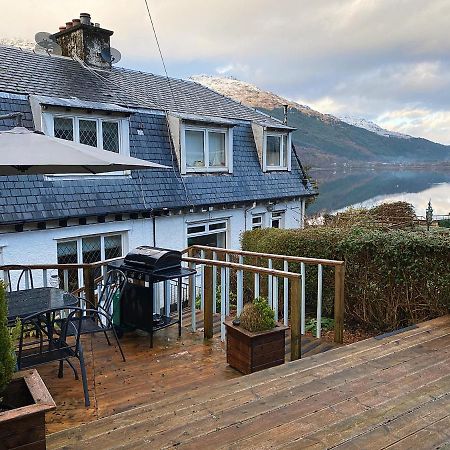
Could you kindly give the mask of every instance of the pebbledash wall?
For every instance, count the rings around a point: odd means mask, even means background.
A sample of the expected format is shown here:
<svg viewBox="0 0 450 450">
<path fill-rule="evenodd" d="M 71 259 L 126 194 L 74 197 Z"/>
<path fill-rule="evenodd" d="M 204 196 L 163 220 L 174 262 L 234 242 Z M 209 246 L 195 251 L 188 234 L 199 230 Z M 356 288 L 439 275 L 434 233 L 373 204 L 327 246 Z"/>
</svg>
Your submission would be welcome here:
<svg viewBox="0 0 450 450">
<path fill-rule="evenodd" d="M 0 241 L 1 254 L 0 264 L 50 264 L 57 263 L 57 242 L 63 240 L 80 237 L 116 233 L 121 233 L 123 237 L 123 249 L 124 255 L 133 248 L 140 245 L 152 245 L 181 250 L 188 246 L 188 237 L 187 230 L 189 225 L 198 225 L 212 221 L 226 221 L 227 225 L 226 236 L 226 247 L 231 248 L 240 248 L 240 236 L 243 231 L 252 228 L 252 218 L 256 216 L 262 216 L 264 226 L 270 226 L 272 212 L 265 206 L 255 206 L 257 207 L 228 209 L 199 213 L 155 217 L 155 235 L 153 231 L 153 219 L 126 220 L 118 222 L 98 223 L 43 230 L 37 230 L 0 234 Z M 280 202 L 273 208 L 273 212 L 279 212 L 283 213 L 283 228 L 299 228 L 301 224 L 301 202 Z"/>
</svg>

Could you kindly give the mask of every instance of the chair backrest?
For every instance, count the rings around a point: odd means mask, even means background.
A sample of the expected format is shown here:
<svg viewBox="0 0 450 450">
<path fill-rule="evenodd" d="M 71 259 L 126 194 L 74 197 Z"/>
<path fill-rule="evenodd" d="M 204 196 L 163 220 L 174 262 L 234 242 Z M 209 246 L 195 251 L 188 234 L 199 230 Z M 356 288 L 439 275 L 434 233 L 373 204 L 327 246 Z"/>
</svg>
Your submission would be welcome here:
<svg viewBox="0 0 450 450">
<path fill-rule="evenodd" d="M 13 265 L 8 267 L 4 269 L 6 271 L 8 282 L 8 291 L 11 292 L 13 291 L 13 285 L 11 277 L 11 272 L 19 272 L 16 284 L 16 291 L 20 291 L 22 286 L 25 289 L 33 289 L 34 287 L 32 270 L 29 267 L 21 265 Z"/>
<path fill-rule="evenodd" d="M 21 370 L 22 366 L 27 367 L 40 364 L 55 361 L 61 359 L 61 349 L 63 348 L 71 350 L 71 356 L 77 357 L 80 349 L 80 337 L 82 333 L 82 321 L 83 309 L 76 307 L 58 308 L 50 309 L 33 314 L 21 320 L 21 330 L 17 355 L 17 359 L 18 369 Z M 35 330 L 41 340 L 33 340 L 29 339 L 30 330 Z"/>
<path fill-rule="evenodd" d="M 104 285 L 100 294 L 98 301 L 98 307 L 102 310 L 109 314 L 112 313 L 111 309 L 113 301 L 116 295 L 120 295 L 124 286 L 126 282 L 126 278 L 124 273 L 118 269 L 114 269 L 107 272 L 105 279 Z"/>
</svg>

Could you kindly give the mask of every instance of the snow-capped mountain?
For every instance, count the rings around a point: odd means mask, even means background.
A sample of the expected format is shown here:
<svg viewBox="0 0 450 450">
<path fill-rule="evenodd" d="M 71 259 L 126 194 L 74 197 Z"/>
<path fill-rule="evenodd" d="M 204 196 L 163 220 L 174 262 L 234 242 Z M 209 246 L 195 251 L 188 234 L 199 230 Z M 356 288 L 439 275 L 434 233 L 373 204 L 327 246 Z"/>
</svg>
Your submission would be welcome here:
<svg viewBox="0 0 450 450">
<path fill-rule="evenodd" d="M 408 135 L 393 131 L 391 131 L 381 127 L 375 123 L 366 119 L 353 117 L 353 116 L 346 115 L 337 117 L 340 120 L 344 122 L 357 127 L 362 128 L 380 135 L 387 137 L 393 137 L 403 139 L 411 139 L 412 137 Z"/>
<path fill-rule="evenodd" d="M 194 81 L 250 107 L 259 109 L 279 119 L 283 119 L 283 105 L 288 105 L 288 124 L 297 129 L 293 133 L 293 140 L 306 164 L 318 167 L 325 167 L 331 164 L 394 163 L 414 163 L 418 162 L 450 160 L 450 147 L 439 144 L 420 138 L 416 138 L 393 131 L 387 130 L 374 123 L 364 119 L 359 119 L 349 116 L 339 118 L 329 114 L 323 114 L 314 110 L 308 106 L 291 101 L 271 92 L 264 91 L 250 83 L 244 82 L 231 77 L 220 77 L 200 75 L 190 78 Z"/>
</svg>

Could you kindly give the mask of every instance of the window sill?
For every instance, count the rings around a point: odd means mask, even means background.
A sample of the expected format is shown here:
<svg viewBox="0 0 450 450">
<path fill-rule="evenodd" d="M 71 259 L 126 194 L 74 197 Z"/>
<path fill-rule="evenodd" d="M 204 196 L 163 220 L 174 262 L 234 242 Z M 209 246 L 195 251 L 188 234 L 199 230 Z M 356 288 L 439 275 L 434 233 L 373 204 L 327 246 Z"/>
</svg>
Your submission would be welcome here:
<svg viewBox="0 0 450 450">
<path fill-rule="evenodd" d="M 47 181 L 62 181 L 85 180 L 105 178 L 113 178 L 111 179 L 119 178 L 117 179 L 124 178 L 131 178 L 131 171 L 119 171 L 115 172 L 92 174 L 65 174 L 57 175 L 59 174 L 44 175 L 44 179 Z"/>
<path fill-rule="evenodd" d="M 229 169 L 227 168 L 188 168 L 190 169 L 186 169 L 186 171 L 185 175 L 194 174 L 210 174 L 217 173 L 221 174 L 225 173 L 229 173 Z"/>
<path fill-rule="evenodd" d="M 279 171 L 288 171 L 290 170 L 286 167 L 276 166 L 267 166 L 266 168 L 266 172 Z"/>
</svg>

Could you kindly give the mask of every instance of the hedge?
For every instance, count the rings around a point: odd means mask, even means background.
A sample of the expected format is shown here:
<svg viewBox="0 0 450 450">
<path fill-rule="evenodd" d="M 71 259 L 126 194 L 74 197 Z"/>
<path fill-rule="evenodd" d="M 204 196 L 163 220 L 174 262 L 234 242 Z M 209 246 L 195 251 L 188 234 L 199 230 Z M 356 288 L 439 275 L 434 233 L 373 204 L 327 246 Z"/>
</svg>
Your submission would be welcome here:
<svg viewBox="0 0 450 450">
<path fill-rule="evenodd" d="M 441 234 L 413 231 L 348 228 L 313 227 L 302 230 L 263 229 L 245 232 L 242 237 L 242 246 L 244 250 L 289 255 L 342 260 L 346 261 L 345 296 L 345 318 L 347 326 L 356 327 L 382 332 L 396 329 L 436 317 L 448 313 L 450 306 L 450 233 Z M 334 276 L 332 268 L 324 268 L 323 295 L 324 315 L 332 317 L 334 290 Z M 307 265 L 306 288 L 306 313 L 314 311 L 317 292 L 317 267 Z M 299 268 L 290 266 L 290 270 Z"/>
</svg>

